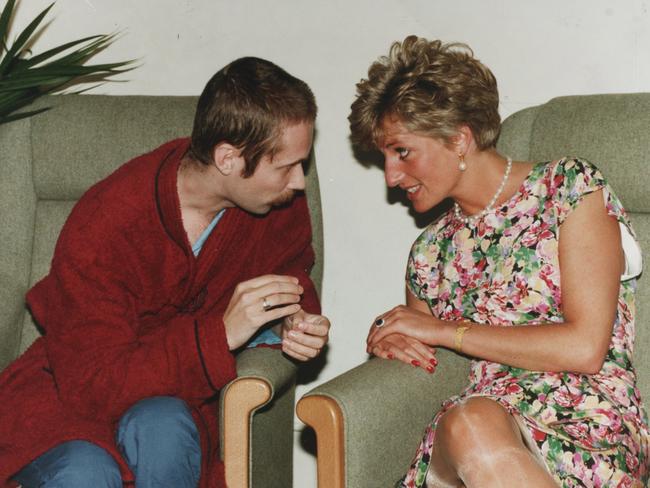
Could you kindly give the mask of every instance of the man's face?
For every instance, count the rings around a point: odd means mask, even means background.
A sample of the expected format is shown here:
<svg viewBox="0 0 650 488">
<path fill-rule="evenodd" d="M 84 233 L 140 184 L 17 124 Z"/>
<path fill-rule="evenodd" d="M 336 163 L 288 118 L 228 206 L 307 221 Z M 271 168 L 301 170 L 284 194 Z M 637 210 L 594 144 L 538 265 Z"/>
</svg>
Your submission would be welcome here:
<svg viewBox="0 0 650 488">
<path fill-rule="evenodd" d="M 265 214 L 273 207 L 289 203 L 293 198 L 296 191 L 304 190 L 305 184 L 303 165 L 309 156 L 313 138 L 313 122 L 303 122 L 284 126 L 281 132 L 278 150 L 273 156 L 267 155 L 263 156 L 253 174 L 247 178 L 241 177 L 241 172 L 236 175 L 235 188 L 232 188 L 232 199 L 237 206 L 252 213 L 259 214 Z"/>
</svg>

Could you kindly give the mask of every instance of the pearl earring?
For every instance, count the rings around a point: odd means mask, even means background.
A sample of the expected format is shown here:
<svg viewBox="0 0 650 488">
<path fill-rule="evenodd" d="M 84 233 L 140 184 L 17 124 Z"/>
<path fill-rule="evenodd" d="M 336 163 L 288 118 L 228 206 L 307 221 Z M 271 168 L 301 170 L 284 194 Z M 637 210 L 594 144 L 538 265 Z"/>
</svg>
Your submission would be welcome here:
<svg viewBox="0 0 650 488">
<path fill-rule="evenodd" d="M 459 162 L 458 167 L 460 171 L 464 171 L 467 169 L 467 165 L 464 159 L 464 154 L 460 153 L 458 154 Z"/>
</svg>

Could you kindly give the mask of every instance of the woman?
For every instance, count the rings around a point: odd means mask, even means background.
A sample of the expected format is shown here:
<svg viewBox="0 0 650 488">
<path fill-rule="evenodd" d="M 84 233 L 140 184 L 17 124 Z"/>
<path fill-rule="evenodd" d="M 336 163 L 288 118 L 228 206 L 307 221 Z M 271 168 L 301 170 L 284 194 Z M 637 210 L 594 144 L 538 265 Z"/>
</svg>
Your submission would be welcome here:
<svg viewBox="0 0 650 488">
<path fill-rule="evenodd" d="M 515 162 L 495 150 L 500 127 L 496 80 L 465 45 L 440 43 L 410 36 L 370 67 L 368 78 L 360 82 L 349 120 L 354 144 L 378 149 L 384 154 L 386 185 L 403 189 L 417 212 L 425 212 L 449 196 L 455 202 L 452 208 L 429 226 L 414 243 L 406 267 L 407 302 L 378 316 L 368 334 L 368 351 L 380 357 L 405 361 L 433 372 L 436 364 L 435 347 L 446 347 L 473 358 L 468 386 L 461 394 L 446 401 L 427 429 L 410 468 L 398 487 L 512 487 L 645 486 L 649 473 L 649 430 L 631 362 L 634 333 L 634 279 L 641 273 L 640 252 L 623 207 L 597 168 L 585 160 L 570 157 L 543 163 Z"/>
</svg>

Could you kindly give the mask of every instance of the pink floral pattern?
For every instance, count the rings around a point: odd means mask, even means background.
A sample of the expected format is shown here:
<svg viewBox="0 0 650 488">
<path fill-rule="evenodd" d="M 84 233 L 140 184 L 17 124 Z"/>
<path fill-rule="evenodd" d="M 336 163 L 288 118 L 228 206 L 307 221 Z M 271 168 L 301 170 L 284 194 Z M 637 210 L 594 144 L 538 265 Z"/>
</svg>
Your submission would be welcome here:
<svg viewBox="0 0 650 488">
<path fill-rule="evenodd" d="M 428 227 L 413 245 L 408 263 L 407 284 L 413 293 L 428 303 L 434 316 L 447 320 L 470 320 L 477 323 L 522 326 L 563 322 L 558 249 L 559 226 L 585 195 L 602 189 L 608 212 L 632 231 L 623 207 L 597 168 L 585 160 L 565 158 L 556 162 L 536 164 L 515 196 L 474 224 L 464 224 L 450 211 Z M 650 473 L 650 435 L 647 416 L 641 400 L 632 363 L 634 336 L 634 294 L 636 279 L 621 281 L 616 319 L 609 350 L 601 371 L 594 375 L 529 371 L 483 360 L 472 360 L 468 386 L 461 394 L 446 401 L 427 429 L 408 473 L 397 485 L 410 488 L 424 486 L 437 419 L 450 407 L 471 396 L 485 396 L 493 399 L 523 420 L 551 472 L 561 487 L 645 487 Z"/>
</svg>

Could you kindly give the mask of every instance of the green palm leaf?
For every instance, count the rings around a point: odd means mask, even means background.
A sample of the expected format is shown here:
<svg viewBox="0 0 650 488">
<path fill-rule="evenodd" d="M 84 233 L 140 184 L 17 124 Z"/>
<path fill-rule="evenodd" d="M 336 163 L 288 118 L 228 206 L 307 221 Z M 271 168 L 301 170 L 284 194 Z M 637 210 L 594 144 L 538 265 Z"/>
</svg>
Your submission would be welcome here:
<svg viewBox="0 0 650 488">
<path fill-rule="evenodd" d="M 5 72 L 20 53 L 22 49 L 29 40 L 34 32 L 38 27 L 38 26 L 54 4 L 52 3 L 35 18 L 21 33 L 13 44 L 8 50 L 6 54 L 0 63 L 0 77 Z"/>
<path fill-rule="evenodd" d="M 14 71 L 18 71 L 35 66 L 75 46 L 94 39 L 100 38 L 103 36 L 93 36 L 69 42 L 57 47 L 44 52 L 40 54 L 27 59 L 17 59 Z M 73 53 L 65 57 L 59 58 L 59 62 L 66 60 L 71 60 L 76 57 Z M 89 47 L 84 49 L 77 52 L 88 51 Z M 91 48 L 89 52 L 93 52 Z"/>
<path fill-rule="evenodd" d="M 44 94 L 58 92 L 69 89 L 71 85 L 89 82 L 100 82 L 110 77 L 134 69 L 133 61 L 96 64 L 85 64 L 89 59 L 112 43 L 117 38 L 115 34 L 90 36 L 65 43 L 36 55 L 31 56 L 26 46 L 31 45 L 37 29 L 54 4 L 51 4 L 25 27 L 13 43 L 9 47 L 8 38 L 13 13 L 17 0 L 7 0 L 0 16 L 0 124 L 17 120 L 43 112 L 47 108 L 38 110 L 16 113 Z"/>
<path fill-rule="evenodd" d="M 5 49 L 6 51 L 6 46 L 5 39 L 8 32 L 9 21 L 14 8 L 15 0 L 8 0 L 5 7 L 0 15 L 0 56 Z"/>
</svg>

